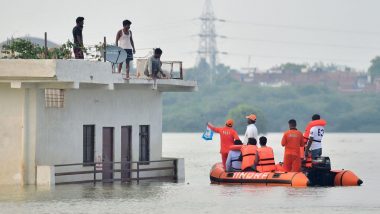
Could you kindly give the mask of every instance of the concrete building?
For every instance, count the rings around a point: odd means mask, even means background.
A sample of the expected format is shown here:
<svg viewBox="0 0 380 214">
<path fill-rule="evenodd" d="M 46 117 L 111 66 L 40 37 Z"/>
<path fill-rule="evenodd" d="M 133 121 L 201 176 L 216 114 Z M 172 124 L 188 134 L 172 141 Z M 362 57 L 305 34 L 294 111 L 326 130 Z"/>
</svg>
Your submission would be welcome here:
<svg viewBox="0 0 380 214">
<path fill-rule="evenodd" d="M 82 163 L 81 165 L 75 165 L 69 170 L 80 171 L 93 170 L 94 166 L 93 162 L 147 161 L 166 160 L 162 156 L 162 92 L 190 92 L 197 89 L 196 82 L 177 79 L 163 79 L 157 80 L 156 85 L 152 80 L 144 79 L 135 79 L 125 80 L 119 73 L 112 73 L 111 64 L 104 62 L 94 62 L 79 60 L 16 60 L 0 60 L 0 184 L 22 184 L 50 183 L 69 181 L 77 179 L 92 179 L 92 174 L 83 174 L 57 177 L 55 173 L 59 173 L 60 168 L 53 166 L 59 164 Z M 123 171 L 118 171 L 122 166 L 117 166 L 113 164 L 96 165 L 96 169 L 104 172 L 96 175 L 97 179 L 132 178 L 136 176 L 136 172 L 129 172 L 123 175 Z M 162 167 L 168 163 L 162 162 L 142 163 L 140 168 L 149 167 Z M 163 176 L 169 173 L 164 170 L 145 172 L 149 176 Z M 176 171 L 183 175 L 183 160 L 179 160 Z M 127 165 L 132 169 L 137 166 Z"/>
</svg>

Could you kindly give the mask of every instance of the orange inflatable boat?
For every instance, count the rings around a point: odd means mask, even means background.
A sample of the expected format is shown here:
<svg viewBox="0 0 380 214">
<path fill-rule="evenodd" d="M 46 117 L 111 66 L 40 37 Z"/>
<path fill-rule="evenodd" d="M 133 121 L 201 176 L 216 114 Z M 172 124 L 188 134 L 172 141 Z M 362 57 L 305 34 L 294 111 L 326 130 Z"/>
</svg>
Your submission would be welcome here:
<svg viewBox="0 0 380 214">
<path fill-rule="evenodd" d="M 211 183 L 222 184 L 246 184 L 266 186 L 285 186 L 296 187 L 319 186 L 358 186 L 364 182 L 350 170 L 330 170 L 330 168 L 322 168 L 316 165 L 302 172 L 284 172 L 278 167 L 278 171 L 270 172 L 226 172 L 222 163 L 217 163 L 212 168 L 210 172 L 210 177 Z"/>
<path fill-rule="evenodd" d="M 306 177 L 304 173 L 298 172 L 229 172 L 225 172 L 225 170 L 222 163 L 216 163 L 212 168 L 210 174 L 210 178 L 212 183 L 218 183 L 218 184 L 222 183 L 243 184 L 250 184 L 266 186 L 283 186 L 304 187 L 308 186 L 309 182 L 308 178 Z"/>
</svg>

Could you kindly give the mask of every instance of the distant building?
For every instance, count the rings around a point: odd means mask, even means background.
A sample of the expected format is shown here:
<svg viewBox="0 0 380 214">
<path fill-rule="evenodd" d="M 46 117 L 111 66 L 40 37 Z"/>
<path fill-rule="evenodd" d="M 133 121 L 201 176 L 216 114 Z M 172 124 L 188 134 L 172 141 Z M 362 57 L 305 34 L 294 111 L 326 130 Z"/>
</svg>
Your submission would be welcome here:
<svg viewBox="0 0 380 214">
<path fill-rule="evenodd" d="M 0 184 L 27 184 L 65 182 L 69 182 L 75 179 L 92 179 L 93 175 L 84 173 L 95 168 L 93 162 L 147 161 L 166 160 L 162 155 L 162 92 L 190 92 L 197 89 L 196 82 L 179 79 L 159 79 L 156 84 L 151 80 L 143 79 L 137 79 L 124 80 L 121 74 L 113 73 L 109 63 L 78 60 L 19 60 L 0 60 Z M 120 164 L 100 164 L 95 167 L 102 172 L 97 174 L 97 179 L 128 178 L 133 178 L 137 176 L 135 171 L 123 173 Z M 59 174 L 61 169 L 53 165 L 81 163 L 72 167 L 72 170 L 84 172 L 83 174 L 72 176 L 54 176 Z M 140 168 L 151 166 L 162 169 L 168 164 L 163 162 L 141 163 Z M 140 172 L 148 176 L 166 176 L 168 172 L 158 170 L 149 172 Z M 179 159 L 177 170 L 183 170 L 183 160 Z M 129 165 L 130 170 L 137 167 Z"/>
<path fill-rule="evenodd" d="M 256 73 L 236 73 L 232 74 L 232 77 L 239 81 L 261 86 L 274 87 L 278 87 L 290 85 L 296 86 L 309 85 L 322 85 L 328 87 L 332 87 L 336 88 L 340 91 L 349 93 L 351 92 L 370 91 L 374 91 L 373 85 L 368 77 L 367 73 L 362 73 L 350 71 L 321 72 L 316 72 L 310 71 L 298 73 L 286 72 L 282 72 L 277 70 L 273 70 L 275 71 Z"/>
</svg>

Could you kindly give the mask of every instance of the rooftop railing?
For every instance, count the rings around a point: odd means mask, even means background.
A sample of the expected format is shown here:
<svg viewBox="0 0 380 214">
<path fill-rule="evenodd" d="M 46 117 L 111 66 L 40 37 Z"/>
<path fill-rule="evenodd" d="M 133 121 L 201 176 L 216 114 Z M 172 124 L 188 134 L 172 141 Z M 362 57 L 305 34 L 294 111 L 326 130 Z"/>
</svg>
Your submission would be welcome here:
<svg viewBox="0 0 380 214">
<path fill-rule="evenodd" d="M 74 56 L 72 48 L 74 44 L 69 41 L 61 46 L 53 48 L 48 48 L 47 34 L 45 31 L 44 38 L 44 45 L 35 47 L 40 53 L 35 56 L 27 56 L 30 57 L 37 57 L 35 59 L 70 59 L 74 58 Z M 105 36 L 102 41 L 96 45 L 87 45 L 83 48 L 84 60 L 97 61 L 106 61 L 107 57 L 105 50 L 107 46 L 107 41 Z M 145 51 L 145 56 L 141 57 L 134 56 L 136 64 L 136 69 L 131 68 L 130 74 L 128 78 L 133 78 L 150 79 L 149 77 L 145 76 L 144 71 L 146 62 L 149 56 L 153 55 L 153 48 L 143 48 L 141 49 L 137 49 L 137 51 Z M 183 80 L 184 76 L 183 72 L 182 63 L 181 61 L 162 61 L 162 69 L 165 76 L 160 77 L 163 79 L 178 79 Z M 19 57 L 16 53 L 10 53 L 13 51 L 2 50 L 2 58 L 6 58 Z M 118 73 L 118 64 L 114 64 L 112 67 L 112 73 Z M 127 79 L 126 75 L 122 70 L 123 77 Z M 14 40 L 13 39 L 7 42 L 10 43 Z"/>
</svg>

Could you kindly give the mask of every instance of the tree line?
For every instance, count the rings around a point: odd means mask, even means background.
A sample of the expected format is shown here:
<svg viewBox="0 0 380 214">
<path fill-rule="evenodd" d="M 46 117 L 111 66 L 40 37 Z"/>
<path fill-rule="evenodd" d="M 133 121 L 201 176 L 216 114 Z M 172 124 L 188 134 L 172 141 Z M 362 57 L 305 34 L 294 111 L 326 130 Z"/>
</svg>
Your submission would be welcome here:
<svg viewBox="0 0 380 214">
<path fill-rule="evenodd" d="M 380 93 L 355 93 L 347 94 L 341 93 L 335 88 L 329 88 L 319 85 L 295 86 L 286 86 L 275 88 L 257 86 L 236 81 L 230 77 L 231 69 L 223 65 L 219 65 L 217 72 L 213 72 L 213 84 L 209 82 L 209 71 L 206 64 L 203 68 L 195 68 L 187 70 L 187 78 L 197 80 L 199 85 L 199 92 L 187 93 L 168 93 L 164 95 L 163 126 L 164 131 L 171 132 L 200 132 L 204 130 L 206 121 L 222 125 L 227 118 L 233 118 L 235 122 L 235 127 L 241 135 L 245 131 L 246 121 L 244 116 L 250 113 L 258 114 L 257 124 L 260 132 L 281 132 L 288 129 L 287 123 L 289 119 L 297 119 L 299 129 L 303 130 L 313 114 L 318 113 L 328 121 L 327 130 L 334 132 L 378 132 L 380 128 Z M 380 66 L 374 64 L 371 68 L 378 66 L 379 71 L 370 71 L 371 74 L 380 74 Z M 373 62 L 380 61 L 380 57 L 376 57 Z"/>
</svg>

